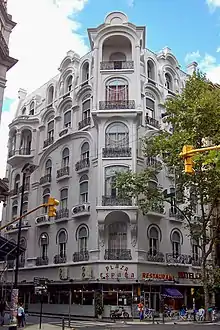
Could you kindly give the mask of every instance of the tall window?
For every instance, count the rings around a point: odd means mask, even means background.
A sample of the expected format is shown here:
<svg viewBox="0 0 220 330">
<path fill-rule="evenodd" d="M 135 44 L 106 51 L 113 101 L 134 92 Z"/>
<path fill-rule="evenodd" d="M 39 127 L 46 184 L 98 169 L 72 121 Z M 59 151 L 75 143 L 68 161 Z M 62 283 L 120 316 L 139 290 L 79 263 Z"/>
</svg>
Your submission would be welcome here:
<svg viewBox="0 0 220 330">
<path fill-rule="evenodd" d="M 86 252 L 88 248 L 87 248 L 88 232 L 87 228 L 84 226 L 78 229 L 77 237 L 78 241 L 78 251 L 81 252 Z"/>
<path fill-rule="evenodd" d="M 82 82 L 84 82 L 88 80 L 89 80 L 89 63 L 87 62 L 83 64 L 82 71 Z"/>
<path fill-rule="evenodd" d="M 31 150 L 31 146 L 32 134 L 30 130 L 26 129 L 24 129 L 21 134 L 20 151 L 19 149 L 20 154 L 21 154 L 25 155 L 30 154 Z"/>
<path fill-rule="evenodd" d="M 64 189 L 62 189 L 60 195 L 60 207 L 63 211 L 64 210 L 68 208 L 68 189 L 66 188 Z"/>
<path fill-rule="evenodd" d="M 88 201 L 88 180 L 89 180 L 87 175 L 85 174 L 83 175 L 82 175 L 79 182 L 80 184 L 80 203 L 87 203 Z"/>
<path fill-rule="evenodd" d="M 116 148 L 117 147 L 128 147 L 129 145 L 129 131 L 127 126 L 123 123 L 119 122 L 116 122 L 109 125 L 106 130 L 105 137 L 105 143 L 106 147 Z"/>
<path fill-rule="evenodd" d="M 27 175 L 25 178 L 25 191 L 28 191 L 30 188 L 30 175 Z"/>
<path fill-rule="evenodd" d="M 71 110 L 70 110 L 66 112 L 64 114 L 64 127 L 71 127 Z"/>
<path fill-rule="evenodd" d="M 17 194 L 19 190 L 20 184 L 20 176 L 18 173 L 15 178 L 14 187 L 15 193 Z"/>
<path fill-rule="evenodd" d="M 179 256 L 181 251 L 181 240 L 180 235 L 178 231 L 174 231 L 172 235 L 172 249 L 173 257 L 175 258 Z"/>
<path fill-rule="evenodd" d="M 116 178 L 116 174 L 119 172 L 123 172 L 128 171 L 128 168 L 123 166 L 113 166 L 105 168 L 105 196 L 107 196 L 115 198 L 117 195 L 117 190 L 115 187 Z"/>
<path fill-rule="evenodd" d="M 87 100 L 82 103 L 82 114 L 83 120 L 90 117 L 90 99 Z"/>
<path fill-rule="evenodd" d="M 147 75 L 149 80 L 151 80 L 155 81 L 155 68 L 154 63 L 150 60 L 148 60 L 147 63 Z"/>
<path fill-rule="evenodd" d="M 90 143 L 86 142 L 82 145 L 81 150 L 81 159 L 85 159 L 89 160 L 89 144 Z"/>
<path fill-rule="evenodd" d="M 13 132 L 12 136 L 10 138 L 10 143 L 11 141 L 10 146 L 10 151 L 15 152 L 16 148 L 16 132 Z"/>
<path fill-rule="evenodd" d="M 32 102 L 30 106 L 29 115 L 34 115 L 34 102 Z"/>
<path fill-rule="evenodd" d="M 68 167 L 69 165 L 69 149 L 67 148 L 65 148 L 62 153 L 62 167 Z"/>
<path fill-rule="evenodd" d="M 19 259 L 20 267 L 24 267 L 25 261 L 25 251 L 21 253 Z M 26 240 L 23 236 L 23 238 L 21 238 L 20 243 L 20 247 L 24 249 L 26 249 L 26 244 L 27 246 L 26 241 Z"/>
<path fill-rule="evenodd" d="M 39 244 L 40 242 L 41 255 L 40 255 L 43 260 L 47 260 L 48 256 L 48 252 L 49 238 L 47 234 L 48 233 L 42 233 L 40 237 Z"/>
<path fill-rule="evenodd" d="M 52 86 L 49 88 L 48 95 L 48 104 L 51 104 L 53 102 L 54 94 L 54 86 Z"/>
<path fill-rule="evenodd" d="M 45 165 L 45 175 L 51 176 L 52 170 L 52 162 L 49 158 L 49 161 L 48 159 Z"/>
<path fill-rule="evenodd" d="M 198 261 L 199 259 L 200 254 L 199 253 L 199 242 L 198 242 L 194 240 L 192 246 L 192 256 L 194 261 Z"/>
<path fill-rule="evenodd" d="M 149 249 L 150 255 L 154 256 L 158 253 L 159 249 L 159 236 L 157 228 L 153 227 L 152 227 L 149 232 Z"/>
<path fill-rule="evenodd" d="M 53 141 L 54 137 L 54 121 L 53 119 L 49 121 L 47 127 L 47 136 L 48 140 Z"/>
<path fill-rule="evenodd" d="M 125 222 L 114 222 L 108 226 L 108 249 L 111 250 L 122 250 L 127 249 L 127 223 Z"/>
<path fill-rule="evenodd" d="M 115 79 L 109 81 L 106 86 L 106 101 L 124 101 L 128 100 L 128 83 L 126 80 L 122 79 Z"/>
<path fill-rule="evenodd" d="M 58 252 L 60 257 L 62 258 L 66 258 L 66 248 L 67 238 L 67 234 L 65 230 L 61 230 L 58 235 Z"/>
<path fill-rule="evenodd" d="M 14 202 L 13 200 L 12 207 L 12 219 L 13 219 L 17 218 L 18 210 L 18 202 L 16 199 Z"/>
<path fill-rule="evenodd" d="M 66 84 L 66 92 L 70 92 L 72 89 L 72 82 L 73 78 L 71 74 L 67 79 Z"/>
<path fill-rule="evenodd" d="M 166 83 L 165 81 L 165 87 L 169 90 L 173 90 L 173 84 L 171 75 L 169 73 L 165 73 L 165 79 Z"/>
<path fill-rule="evenodd" d="M 46 204 L 47 203 L 50 196 L 50 190 L 51 189 L 47 188 L 43 190 L 43 204 Z M 47 211 L 47 207 L 44 207 L 44 212 L 46 215 Z"/>
<path fill-rule="evenodd" d="M 28 196 L 26 195 L 25 194 L 24 198 L 22 210 L 24 216 L 28 211 Z"/>
</svg>

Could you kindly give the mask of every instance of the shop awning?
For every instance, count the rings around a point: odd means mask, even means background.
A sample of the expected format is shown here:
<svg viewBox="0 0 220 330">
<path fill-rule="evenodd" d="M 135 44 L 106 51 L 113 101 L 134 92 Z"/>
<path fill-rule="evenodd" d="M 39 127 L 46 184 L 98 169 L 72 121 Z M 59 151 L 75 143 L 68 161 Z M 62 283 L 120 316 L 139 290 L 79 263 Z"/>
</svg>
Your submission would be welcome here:
<svg viewBox="0 0 220 330">
<path fill-rule="evenodd" d="M 179 298 L 179 299 L 183 298 L 183 295 L 175 288 L 166 288 L 165 287 L 164 292 L 163 296 L 165 297 L 172 298 Z"/>
</svg>

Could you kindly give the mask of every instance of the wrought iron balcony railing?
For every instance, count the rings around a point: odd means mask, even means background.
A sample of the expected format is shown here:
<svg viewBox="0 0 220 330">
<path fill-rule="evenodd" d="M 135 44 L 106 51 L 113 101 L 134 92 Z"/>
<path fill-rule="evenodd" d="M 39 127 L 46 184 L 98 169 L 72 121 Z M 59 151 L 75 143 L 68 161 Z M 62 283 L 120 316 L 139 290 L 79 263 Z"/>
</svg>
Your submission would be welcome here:
<svg viewBox="0 0 220 330">
<path fill-rule="evenodd" d="M 30 189 L 30 183 L 28 183 L 24 185 L 24 191 L 29 191 Z M 19 189 L 19 193 L 23 192 L 22 191 L 22 186 L 20 186 Z"/>
<path fill-rule="evenodd" d="M 105 250 L 104 260 L 132 260 L 131 251 L 130 249 L 113 249 L 109 250 Z"/>
<path fill-rule="evenodd" d="M 75 262 L 88 261 L 89 259 L 89 252 L 87 251 L 83 251 L 81 252 L 77 252 L 73 253 L 73 262 Z"/>
<path fill-rule="evenodd" d="M 115 196 L 117 197 L 111 196 L 103 196 L 102 199 L 102 205 L 105 206 L 131 206 L 132 204 L 132 200 L 128 198 L 126 199 L 127 198 L 122 198 Z"/>
<path fill-rule="evenodd" d="M 82 159 L 75 164 L 75 171 L 77 172 L 83 169 L 89 168 L 90 167 L 90 163 L 89 158 L 84 158 L 86 159 Z"/>
<path fill-rule="evenodd" d="M 51 181 L 51 174 L 46 174 L 46 175 L 40 178 L 40 183 L 41 185 L 46 183 L 50 183 Z"/>
<path fill-rule="evenodd" d="M 192 264 L 192 256 L 188 255 L 179 254 L 171 253 L 167 253 L 166 256 L 166 262 L 170 264 Z"/>
<path fill-rule="evenodd" d="M 69 209 L 61 209 L 57 211 L 56 216 L 56 220 L 67 218 L 69 218 Z"/>
<path fill-rule="evenodd" d="M 116 158 L 127 157 L 131 157 L 131 148 L 129 147 L 105 147 L 107 148 L 103 148 L 102 154 L 103 152 L 103 158 Z"/>
<path fill-rule="evenodd" d="M 154 251 L 148 251 L 146 258 L 147 261 L 156 262 L 165 262 L 165 258 L 163 253 L 162 252 Z"/>
<path fill-rule="evenodd" d="M 135 101 L 133 100 L 123 100 L 119 101 L 100 101 L 99 104 L 99 109 L 102 110 L 109 110 L 126 109 L 135 109 Z"/>
<path fill-rule="evenodd" d="M 192 266 L 196 266 L 200 267 L 202 263 L 202 261 L 201 257 L 192 257 Z"/>
<path fill-rule="evenodd" d="M 145 120 L 145 124 L 152 126 L 158 129 L 160 128 L 160 126 L 159 121 L 151 117 L 150 118 L 148 114 L 146 114 Z"/>
<path fill-rule="evenodd" d="M 57 264 L 66 263 L 66 256 L 61 256 L 58 254 L 59 255 L 55 255 L 54 258 L 54 263 Z"/>
<path fill-rule="evenodd" d="M 60 178 L 64 176 L 68 176 L 69 174 L 69 166 L 65 166 L 65 167 L 60 168 L 62 169 L 57 170 L 57 178 Z"/>
<path fill-rule="evenodd" d="M 100 70 L 119 70 L 134 69 L 134 61 L 104 61 L 100 63 Z"/>
<path fill-rule="evenodd" d="M 81 121 L 78 123 L 78 128 L 79 130 L 85 127 L 90 125 L 91 123 L 91 117 L 86 117 L 88 118 L 85 118 Z"/>
<path fill-rule="evenodd" d="M 49 264 L 49 260 L 48 257 L 37 257 L 36 262 L 36 266 L 48 265 Z"/>
<path fill-rule="evenodd" d="M 53 144 L 54 140 L 54 139 L 55 138 L 52 137 L 48 138 L 48 139 L 44 141 L 44 143 L 43 147 L 45 148 L 52 144 Z"/>
<path fill-rule="evenodd" d="M 22 155 L 30 155 L 31 153 L 31 149 L 29 148 L 20 148 L 19 150 L 19 154 Z"/>
</svg>

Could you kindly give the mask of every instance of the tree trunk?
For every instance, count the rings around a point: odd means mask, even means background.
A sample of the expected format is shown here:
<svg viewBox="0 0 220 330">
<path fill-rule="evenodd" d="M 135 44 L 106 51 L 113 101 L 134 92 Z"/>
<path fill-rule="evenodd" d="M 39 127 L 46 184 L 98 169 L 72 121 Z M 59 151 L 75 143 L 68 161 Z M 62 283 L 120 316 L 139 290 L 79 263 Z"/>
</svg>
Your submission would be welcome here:
<svg viewBox="0 0 220 330">
<path fill-rule="evenodd" d="M 209 292 L 207 283 L 203 283 L 204 293 L 204 303 L 205 315 L 205 319 L 208 320 L 209 320 L 209 316 L 208 312 L 209 306 Z"/>
</svg>

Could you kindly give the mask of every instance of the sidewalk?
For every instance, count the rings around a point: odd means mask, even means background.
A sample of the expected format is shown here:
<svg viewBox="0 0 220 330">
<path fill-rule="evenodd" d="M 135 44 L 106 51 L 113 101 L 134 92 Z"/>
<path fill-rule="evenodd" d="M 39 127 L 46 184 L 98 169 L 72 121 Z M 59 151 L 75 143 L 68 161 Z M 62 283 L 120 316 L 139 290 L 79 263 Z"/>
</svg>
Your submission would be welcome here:
<svg viewBox="0 0 220 330">
<path fill-rule="evenodd" d="M 46 323 L 42 323 L 41 330 L 57 330 L 57 328 L 61 328 L 59 327 L 61 326 L 52 324 Z M 25 326 L 25 330 L 27 328 L 30 330 L 39 330 L 39 324 L 28 324 Z"/>
</svg>

